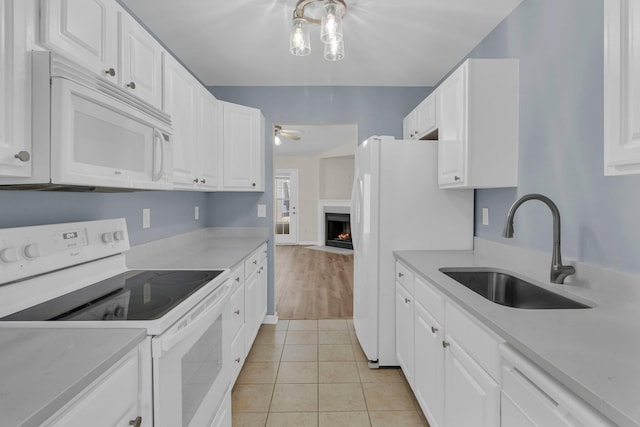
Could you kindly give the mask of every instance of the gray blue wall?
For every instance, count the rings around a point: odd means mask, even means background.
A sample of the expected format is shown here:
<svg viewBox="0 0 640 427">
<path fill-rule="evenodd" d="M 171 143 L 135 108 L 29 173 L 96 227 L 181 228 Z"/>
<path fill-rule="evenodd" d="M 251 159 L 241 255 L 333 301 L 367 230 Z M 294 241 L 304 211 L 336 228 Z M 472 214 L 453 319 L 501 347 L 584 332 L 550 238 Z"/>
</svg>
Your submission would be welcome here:
<svg viewBox="0 0 640 427">
<path fill-rule="evenodd" d="M 209 196 L 208 215 L 208 225 L 213 226 L 266 226 L 270 229 L 269 266 L 269 313 L 273 314 L 274 301 L 273 228 L 273 124 L 278 123 L 356 123 L 358 127 L 358 139 L 363 139 L 372 135 L 392 135 L 400 138 L 402 134 L 402 119 L 423 99 L 431 92 L 432 88 L 349 87 L 209 87 L 210 91 L 219 99 L 260 109 L 265 117 L 266 180 L 265 193 L 213 193 Z M 267 218 L 257 218 L 257 204 L 267 204 Z"/>
<path fill-rule="evenodd" d="M 519 185 L 517 189 L 476 190 L 476 236 L 528 248 L 551 252 L 552 238 L 551 215 L 546 207 L 537 201 L 528 202 L 520 208 L 515 217 L 515 238 L 511 240 L 501 238 L 501 231 L 508 208 L 519 196 L 532 192 L 543 193 L 556 202 L 562 215 L 562 239 L 563 255 L 586 262 L 640 274 L 640 176 L 603 177 L 603 0 L 524 0 L 520 6 L 470 53 L 474 58 L 511 57 L 520 59 L 520 110 Z M 481 207 L 488 207 L 490 211 L 490 226 L 481 225 Z"/>
<path fill-rule="evenodd" d="M 193 230 L 207 226 L 207 194 L 176 191 L 151 191 L 128 193 L 78 193 L 22 191 L 0 191 L 0 228 L 26 226 L 64 222 L 82 221 L 126 217 L 131 244 L 134 245 Z M 151 228 L 142 229 L 142 208 L 151 208 Z M 194 221 L 194 206 L 200 206 L 200 221 Z"/>
</svg>

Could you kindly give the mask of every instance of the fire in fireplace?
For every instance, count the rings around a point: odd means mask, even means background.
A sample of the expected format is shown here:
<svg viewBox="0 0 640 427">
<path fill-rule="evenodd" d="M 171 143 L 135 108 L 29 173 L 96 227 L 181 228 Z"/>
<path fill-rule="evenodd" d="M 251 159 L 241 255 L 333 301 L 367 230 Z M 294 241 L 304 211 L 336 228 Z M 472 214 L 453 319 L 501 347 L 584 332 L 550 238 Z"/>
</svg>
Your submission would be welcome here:
<svg viewBox="0 0 640 427">
<path fill-rule="evenodd" d="M 350 214 L 332 213 L 325 213 L 325 220 L 326 238 L 325 245 L 349 249 L 353 249 L 350 225 Z"/>
</svg>

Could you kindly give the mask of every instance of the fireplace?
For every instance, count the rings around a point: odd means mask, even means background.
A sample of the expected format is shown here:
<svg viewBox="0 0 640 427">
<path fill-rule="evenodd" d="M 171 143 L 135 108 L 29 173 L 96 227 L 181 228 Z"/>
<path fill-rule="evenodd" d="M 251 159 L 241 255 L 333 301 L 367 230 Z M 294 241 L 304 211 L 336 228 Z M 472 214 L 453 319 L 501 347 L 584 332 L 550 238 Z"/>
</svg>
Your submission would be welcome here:
<svg viewBox="0 0 640 427">
<path fill-rule="evenodd" d="M 330 246 L 348 249 L 353 249 L 350 225 L 350 214 L 336 213 L 325 213 L 325 222 L 326 238 L 325 242 L 326 246 Z"/>
</svg>

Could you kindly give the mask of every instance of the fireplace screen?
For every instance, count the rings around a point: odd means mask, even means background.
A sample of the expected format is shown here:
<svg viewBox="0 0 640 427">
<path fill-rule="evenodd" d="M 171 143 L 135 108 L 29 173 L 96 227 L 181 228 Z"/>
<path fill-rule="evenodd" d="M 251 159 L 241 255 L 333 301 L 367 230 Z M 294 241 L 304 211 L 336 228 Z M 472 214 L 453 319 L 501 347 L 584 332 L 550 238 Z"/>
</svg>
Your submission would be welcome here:
<svg viewBox="0 0 640 427">
<path fill-rule="evenodd" d="M 331 246 L 349 249 L 353 249 L 350 224 L 350 214 L 326 213 L 325 218 L 326 222 L 325 226 L 326 232 L 326 246 Z"/>
</svg>

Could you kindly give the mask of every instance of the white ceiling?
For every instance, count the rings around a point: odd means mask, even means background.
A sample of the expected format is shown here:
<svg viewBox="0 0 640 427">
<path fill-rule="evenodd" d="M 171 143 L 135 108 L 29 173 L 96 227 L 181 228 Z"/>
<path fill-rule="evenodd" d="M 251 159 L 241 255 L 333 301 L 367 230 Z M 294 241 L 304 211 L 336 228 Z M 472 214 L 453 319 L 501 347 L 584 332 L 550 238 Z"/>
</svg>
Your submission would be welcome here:
<svg viewBox="0 0 640 427">
<path fill-rule="evenodd" d="M 344 19 L 345 60 L 337 62 L 324 61 L 318 26 L 313 27 L 311 34 L 311 55 L 296 58 L 288 52 L 289 27 L 296 0 L 184 0 L 120 0 L 128 7 L 207 85 L 274 86 L 288 85 L 414 86 L 433 86 L 449 71 L 523 0 L 347 0 L 347 13 Z"/>
<path fill-rule="evenodd" d="M 295 124 L 279 123 L 283 129 L 298 131 L 301 133 L 296 133 L 301 139 L 296 141 L 281 137 L 282 144 L 279 146 L 274 146 L 274 156 L 320 156 L 329 153 L 344 146 L 352 146 L 352 150 L 340 150 L 338 154 L 343 155 L 354 154 L 356 148 L 358 143 L 357 136 L 357 124 Z"/>
</svg>

